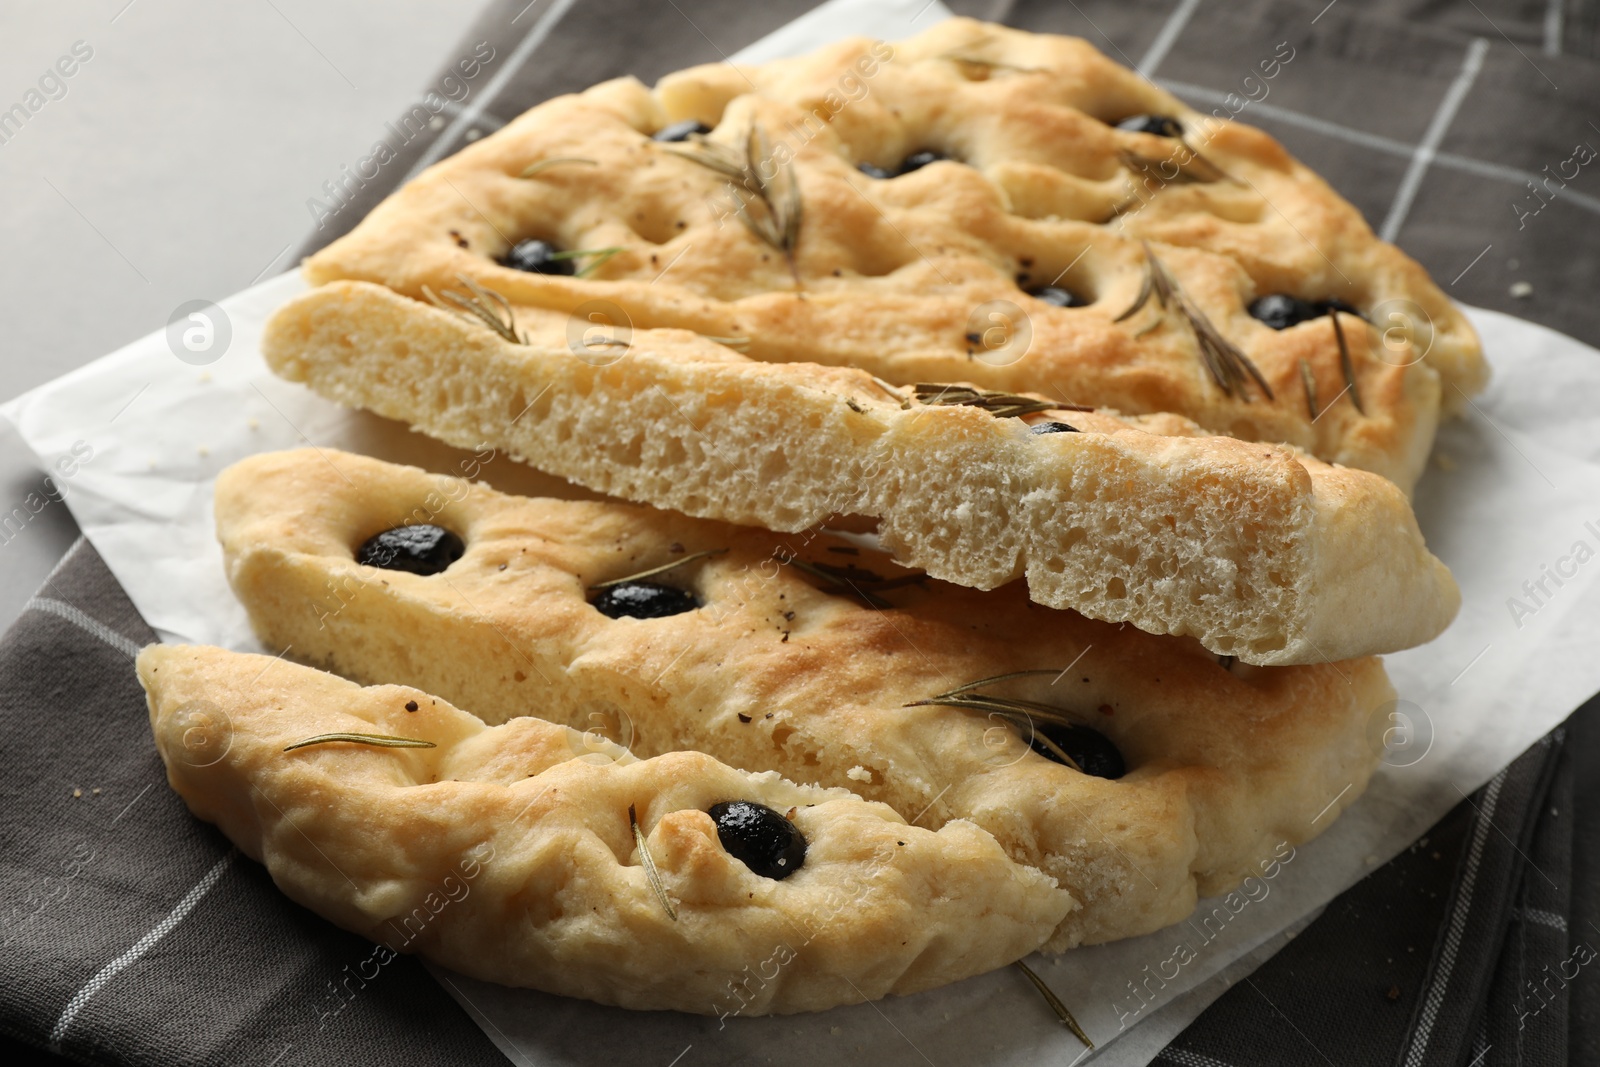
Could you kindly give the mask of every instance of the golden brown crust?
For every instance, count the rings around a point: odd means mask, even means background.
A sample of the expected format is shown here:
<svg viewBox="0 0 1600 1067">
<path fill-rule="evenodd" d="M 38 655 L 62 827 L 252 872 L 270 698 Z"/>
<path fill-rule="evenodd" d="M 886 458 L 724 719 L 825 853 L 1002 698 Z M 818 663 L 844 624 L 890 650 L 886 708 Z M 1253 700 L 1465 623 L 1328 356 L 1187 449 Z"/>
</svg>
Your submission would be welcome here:
<svg viewBox="0 0 1600 1067">
<path fill-rule="evenodd" d="M 194 646 L 149 646 L 138 658 L 155 736 L 173 786 L 198 816 L 215 823 L 295 900 L 392 951 L 413 952 L 474 977 L 632 1007 L 727 1015 L 804 1011 L 925 989 L 1003 965 L 1037 948 L 1073 902 L 1044 875 L 1009 861 L 990 836 L 967 823 L 947 823 L 937 832 L 908 825 L 894 812 L 839 791 L 792 785 L 775 775 L 741 772 L 696 752 L 677 752 L 642 761 L 567 728 L 526 716 L 493 728 L 423 691 L 389 684 L 368 688 L 283 660 Z M 733 799 L 754 800 L 787 814 L 808 839 L 804 864 L 783 881 L 758 876 L 722 848 L 706 808 Z M 435 743 L 434 749 L 397 749 L 338 743 L 285 752 L 292 743 L 332 732 L 401 736 Z M 676 918 L 669 916 L 648 880 L 632 834 L 629 807 L 634 807 Z"/>
<path fill-rule="evenodd" d="M 572 316 L 597 299 L 620 307 L 636 331 L 676 326 L 714 337 L 748 337 L 752 359 L 859 366 L 893 382 L 970 381 L 994 389 L 1034 391 L 1130 412 L 1179 412 L 1215 432 L 1294 444 L 1330 461 L 1380 472 L 1408 489 L 1422 469 L 1440 409 L 1482 388 L 1488 373 L 1470 325 L 1412 260 L 1374 236 L 1357 211 L 1262 132 L 1199 114 L 1079 41 L 954 18 L 898 46 L 859 39 L 760 67 L 706 66 L 668 76 L 653 92 L 628 79 L 550 101 L 428 171 L 384 202 L 354 231 L 307 261 L 309 280 L 368 279 L 416 298 L 469 276 L 506 295 L 537 340 L 564 345 Z M 793 264 L 735 220 L 721 176 L 648 139 L 670 121 L 688 118 L 718 125 L 712 140 L 735 146 L 754 122 L 792 155 L 804 209 Z M 1246 388 L 1229 397 L 1205 374 L 1193 337 L 1177 314 L 1150 307 L 1122 324 L 1113 321 L 1137 296 L 1143 272 L 1146 239 L 1202 312 L 1259 367 L 1277 399 Z M 1381 334 L 1344 315 L 1364 416 L 1348 396 L 1331 325 L 1325 317 L 1277 333 L 1247 315 L 1250 300 L 1277 291 L 1313 300 L 1339 298 L 1379 317 Z M 1178 117 L 1214 180 L 1164 185 L 1127 162 L 1130 153 L 1164 166 L 1177 150 L 1176 142 L 1107 125 L 1138 112 Z M 568 249 L 624 248 L 585 279 L 524 273 L 495 262 L 521 237 L 547 238 Z M 968 338 L 991 323 L 979 309 L 992 300 L 1013 304 L 1030 323 L 1032 345 L 991 354 Z M 891 180 L 870 180 L 855 169 L 859 161 L 890 167 L 920 148 L 961 157 Z M 1091 307 L 1055 309 L 1021 292 L 1053 281 L 1093 298 Z M 1403 342 L 1388 314 L 1397 309 L 1419 325 L 1416 347 Z M 552 166 L 525 180 L 526 166 L 561 157 L 596 161 Z M 1302 363 L 1315 380 L 1316 419 L 1302 383 Z"/>
<path fill-rule="evenodd" d="M 493 723 L 528 714 L 604 731 L 645 758 L 693 748 L 736 766 L 852 791 L 889 804 L 918 826 L 966 818 L 995 836 L 1014 860 L 1050 873 L 1083 906 L 1062 920 L 1049 943 L 1055 948 L 1145 933 L 1183 918 L 1199 894 L 1222 892 L 1285 846 L 1313 837 L 1361 792 L 1379 754 L 1367 728 L 1393 694 L 1376 659 L 1289 668 L 1231 667 L 1186 639 L 1155 636 L 1032 605 L 1015 586 L 983 594 L 930 580 L 885 590 L 886 611 L 820 589 L 816 579 L 778 561 L 852 563 L 890 577 L 903 572 L 831 535 L 785 537 L 623 505 L 524 499 L 345 453 L 304 451 L 257 456 L 225 471 L 217 485 L 217 515 L 231 581 L 265 643 L 362 681 L 402 681 L 453 701 Z M 965 710 L 906 704 L 992 675 L 1071 665 L 1061 676 L 1019 679 L 993 690 L 1058 706 L 1115 742 L 1130 768 L 1119 781 L 1087 776 L 1032 753 L 1010 729 Z M 675 570 L 662 579 L 698 594 L 700 609 L 653 620 L 607 618 L 589 605 L 587 587 L 703 550 L 727 550 Z M 359 566 L 353 549 L 372 534 L 405 521 L 440 523 L 465 538 L 467 554 L 442 574 L 426 577 Z"/>
</svg>

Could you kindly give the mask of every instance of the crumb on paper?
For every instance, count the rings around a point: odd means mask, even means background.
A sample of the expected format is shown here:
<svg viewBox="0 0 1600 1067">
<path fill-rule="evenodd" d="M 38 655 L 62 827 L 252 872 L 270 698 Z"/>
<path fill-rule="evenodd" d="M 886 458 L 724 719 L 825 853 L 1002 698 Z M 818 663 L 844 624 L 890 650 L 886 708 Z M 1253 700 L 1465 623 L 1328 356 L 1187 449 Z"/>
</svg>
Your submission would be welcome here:
<svg viewBox="0 0 1600 1067">
<path fill-rule="evenodd" d="M 201 371 L 197 378 L 198 382 L 204 384 L 212 381 L 212 374 L 208 371 Z"/>
<path fill-rule="evenodd" d="M 870 783 L 872 779 L 871 771 L 859 764 L 847 770 L 847 777 L 855 781 L 866 783 Z"/>
<path fill-rule="evenodd" d="M 259 430 L 260 424 L 258 419 L 252 417 L 248 419 L 246 424 L 248 429 L 252 431 Z"/>
<path fill-rule="evenodd" d="M 203 458 L 209 456 L 209 447 L 205 445 L 197 446 L 197 452 L 199 456 Z"/>
</svg>

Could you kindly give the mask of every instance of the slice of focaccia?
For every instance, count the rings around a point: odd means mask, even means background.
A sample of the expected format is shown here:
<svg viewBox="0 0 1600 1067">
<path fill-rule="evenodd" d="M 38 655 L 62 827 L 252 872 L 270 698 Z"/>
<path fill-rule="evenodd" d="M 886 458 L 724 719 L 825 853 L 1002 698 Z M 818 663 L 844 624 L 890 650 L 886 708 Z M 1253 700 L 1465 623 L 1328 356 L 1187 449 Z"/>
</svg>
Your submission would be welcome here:
<svg viewBox="0 0 1600 1067">
<path fill-rule="evenodd" d="M 295 901 L 395 952 L 412 952 L 473 977 L 630 1007 L 728 1015 L 805 1011 L 925 989 L 1005 965 L 1037 948 L 1074 903 L 1046 875 L 1010 861 L 991 837 L 967 822 L 945 822 L 937 832 L 908 824 L 891 810 L 842 792 L 792 784 L 775 774 L 741 772 L 698 752 L 676 752 L 642 760 L 571 729 L 526 716 L 493 727 L 425 691 L 396 685 L 366 687 L 283 660 L 198 646 L 149 646 L 137 659 L 155 736 L 172 784 L 197 816 L 215 823 Z"/>
<path fill-rule="evenodd" d="M 1263 132 L 1198 112 L 1080 41 L 955 18 L 897 45 L 858 39 L 762 66 L 704 65 L 667 77 L 653 90 L 627 78 L 544 103 L 406 185 L 305 266 L 313 284 L 365 279 L 419 300 L 470 279 L 502 294 L 538 344 L 564 350 L 599 322 L 640 332 L 669 326 L 724 340 L 760 364 L 815 363 L 859 367 L 896 384 L 962 382 L 1139 413 L 1178 412 L 1216 433 L 1296 445 L 1328 461 L 1375 471 L 1409 489 L 1423 467 L 1443 404 L 1460 408 L 1488 373 L 1471 326 L 1414 261 L 1376 237 L 1358 212 Z"/>
<path fill-rule="evenodd" d="M 262 344 L 273 370 L 342 402 L 398 418 L 459 447 L 487 444 L 593 489 L 697 515 L 787 531 L 801 531 L 837 514 L 875 517 L 882 541 L 902 562 L 945 580 L 986 590 L 1024 576 L 1033 601 L 1153 632 L 1195 636 L 1207 649 L 1257 664 L 1322 662 L 1398 650 L 1429 640 L 1453 618 L 1460 596 L 1446 568 L 1427 551 L 1405 495 L 1378 475 L 1329 465 L 1284 447 L 1202 435 L 1192 423 L 1171 414 L 1133 418 L 954 388 L 900 396 L 863 371 L 803 364 L 766 365 L 679 330 L 637 333 L 615 361 L 586 362 L 561 349 L 518 343 L 377 286 L 345 281 L 304 294 L 276 313 Z"/>
<path fill-rule="evenodd" d="M 1054 949 L 1147 933 L 1188 916 L 1198 896 L 1218 893 L 1323 829 L 1360 794 L 1377 761 L 1393 693 L 1377 660 L 1259 669 L 1210 654 L 1190 639 L 1157 636 L 1032 604 L 1014 587 L 983 594 L 907 572 L 848 540 L 824 532 L 788 537 L 626 505 L 531 499 L 346 453 L 306 450 L 256 456 L 227 469 L 217 483 L 216 513 L 230 581 L 267 646 L 366 683 L 399 682 L 438 695 L 495 723 L 530 715 L 591 731 L 651 760 L 691 749 L 735 766 L 853 792 L 889 805 L 915 825 L 935 827 L 966 819 L 994 836 L 1014 861 L 1047 873 L 1082 905 L 1061 917 L 1047 944 Z"/>
</svg>

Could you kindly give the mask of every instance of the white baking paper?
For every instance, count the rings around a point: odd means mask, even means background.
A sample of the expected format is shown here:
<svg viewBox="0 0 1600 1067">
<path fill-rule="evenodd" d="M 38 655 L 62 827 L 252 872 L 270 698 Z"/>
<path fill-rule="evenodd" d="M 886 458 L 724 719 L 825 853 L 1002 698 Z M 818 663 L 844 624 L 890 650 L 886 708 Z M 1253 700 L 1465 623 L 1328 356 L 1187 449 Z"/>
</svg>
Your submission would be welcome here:
<svg viewBox="0 0 1600 1067">
<path fill-rule="evenodd" d="M 1331 898 L 1394 855 L 1600 688 L 1600 593 L 1600 407 L 1600 351 L 1502 314 L 1468 309 L 1494 365 L 1495 380 L 1460 419 L 1445 426 L 1415 504 L 1430 545 L 1452 568 L 1465 594 L 1461 616 L 1432 644 L 1386 660 L 1403 701 L 1391 728 L 1392 752 L 1363 797 L 1319 839 L 1299 848 L 1212 940 L 1187 923 L 1149 936 L 1031 961 L 1101 1047 L 1096 1063 L 1143 1065 L 1229 983 L 1265 959 Z M 346 411 L 268 373 L 256 347 L 263 321 L 304 284 L 286 274 L 222 302 L 233 334 L 227 352 L 203 367 L 179 361 L 164 332 L 155 334 L 0 407 L 39 457 L 80 525 L 162 639 L 260 651 L 225 581 L 211 521 L 211 481 L 224 466 L 256 452 L 315 443 L 452 473 L 464 455 L 369 414 Z M 798 1017 L 726 1019 L 624 1011 L 437 974 L 512 1061 L 545 1067 L 615 1062 L 703 1064 L 870 1062 L 883 1066 L 982 1062 L 999 1066 L 1073 1063 L 1083 1051 L 1014 969 L 1007 969 L 922 995 Z M 908 36 L 947 14 L 938 4 L 836 0 L 750 49 L 758 57 L 803 51 L 840 35 Z M 581 496 L 574 488 L 498 457 L 483 468 L 486 481 L 509 491 Z M 1193 954 L 1168 980 L 1180 942 Z"/>
</svg>

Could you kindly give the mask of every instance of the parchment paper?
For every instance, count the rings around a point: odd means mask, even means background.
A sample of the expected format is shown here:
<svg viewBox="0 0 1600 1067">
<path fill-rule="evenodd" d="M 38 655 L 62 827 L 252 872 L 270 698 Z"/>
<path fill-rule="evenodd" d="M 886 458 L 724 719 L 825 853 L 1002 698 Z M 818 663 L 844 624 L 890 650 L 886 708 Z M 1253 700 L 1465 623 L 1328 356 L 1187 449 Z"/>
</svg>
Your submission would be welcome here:
<svg viewBox="0 0 1600 1067">
<path fill-rule="evenodd" d="M 1229 911 L 1219 933 L 1187 923 L 1141 938 L 1031 961 L 1101 1047 L 1096 1063 L 1143 1065 L 1225 987 L 1265 959 L 1334 896 L 1395 854 L 1600 688 L 1600 593 L 1600 407 L 1600 352 L 1556 333 L 1500 314 L 1468 309 L 1494 365 L 1495 381 L 1460 420 L 1446 424 L 1415 503 L 1431 548 L 1449 564 L 1465 592 L 1462 613 L 1447 633 L 1428 646 L 1386 659 L 1402 698 L 1394 719 L 1374 724 L 1390 751 L 1365 795 L 1319 839 L 1296 849 L 1244 902 L 1203 901 L 1200 914 Z M 222 302 L 233 335 L 225 354 L 201 367 L 179 361 L 163 331 L 0 407 L 37 455 L 80 525 L 162 639 L 261 651 L 225 582 L 211 519 L 211 481 L 223 467 L 251 453 L 315 443 L 452 473 L 464 455 L 374 416 L 346 411 L 268 373 L 256 347 L 265 317 L 304 284 L 285 274 Z M 873 1062 L 884 1067 L 925 1063 L 1054 1064 L 1074 1062 L 1084 1052 L 1012 968 L 932 992 L 808 1016 L 728 1020 L 617 1010 L 435 973 L 513 1062 L 543 1066 L 611 1062 L 671 1064 Z M 851 1 L 827 4 L 747 50 L 751 58 L 803 51 L 843 34 L 906 37 L 947 14 L 938 4 Z M 484 480 L 507 491 L 581 497 L 588 494 L 501 458 L 484 467 Z"/>
</svg>

